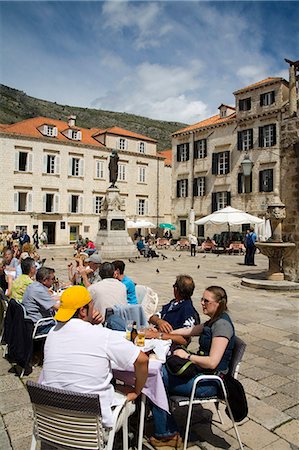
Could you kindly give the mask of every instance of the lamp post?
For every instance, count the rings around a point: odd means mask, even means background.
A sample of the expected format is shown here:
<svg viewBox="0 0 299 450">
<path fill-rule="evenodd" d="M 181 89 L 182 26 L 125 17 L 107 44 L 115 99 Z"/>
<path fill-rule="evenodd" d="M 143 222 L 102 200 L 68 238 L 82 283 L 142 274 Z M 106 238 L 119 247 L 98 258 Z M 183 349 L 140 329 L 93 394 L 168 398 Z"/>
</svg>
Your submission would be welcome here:
<svg viewBox="0 0 299 450">
<path fill-rule="evenodd" d="M 246 154 L 243 161 L 241 163 L 242 168 L 244 177 L 248 177 L 250 176 L 252 171 L 253 163 L 250 159 L 248 154 Z"/>
</svg>

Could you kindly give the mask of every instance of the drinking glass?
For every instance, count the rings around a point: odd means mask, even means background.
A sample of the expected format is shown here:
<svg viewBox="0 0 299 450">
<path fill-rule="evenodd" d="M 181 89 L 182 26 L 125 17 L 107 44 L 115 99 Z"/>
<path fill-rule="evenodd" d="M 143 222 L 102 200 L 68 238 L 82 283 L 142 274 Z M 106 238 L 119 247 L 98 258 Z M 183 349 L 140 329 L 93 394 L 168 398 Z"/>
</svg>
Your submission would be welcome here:
<svg viewBox="0 0 299 450">
<path fill-rule="evenodd" d="M 133 321 L 127 321 L 126 324 L 126 338 L 127 340 L 131 340 L 131 334 L 133 327 Z"/>
<path fill-rule="evenodd" d="M 138 346 L 143 347 L 145 344 L 145 337 L 146 327 L 142 326 L 138 328 L 137 345 Z"/>
</svg>

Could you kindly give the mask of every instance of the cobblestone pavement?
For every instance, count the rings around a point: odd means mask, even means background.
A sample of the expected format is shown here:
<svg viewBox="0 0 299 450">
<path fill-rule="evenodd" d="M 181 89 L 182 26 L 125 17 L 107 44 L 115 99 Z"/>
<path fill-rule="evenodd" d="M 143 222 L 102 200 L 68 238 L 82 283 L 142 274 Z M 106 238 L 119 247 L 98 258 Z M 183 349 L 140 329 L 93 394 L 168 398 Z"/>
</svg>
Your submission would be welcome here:
<svg viewBox="0 0 299 450">
<path fill-rule="evenodd" d="M 249 415 L 239 426 L 242 441 L 246 449 L 283 450 L 299 448 L 299 419 L 298 360 L 298 314 L 299 292 L 275 292 L 245 288 L 240 285 L 240 279 L 247 274 L 260 274 L 267 269 L 267 259 L 261 255 L 256 256 L 257 266 L 250 268 L 243 266 L 243 256 L 200 254 L 190 258 L 189 253 L 165 250 L 161 252 L 168 257 L 155 260 L 137 259 L 135 263 L 127 262 L 127 274 L 133 278 L 136 283 L 150 286 L 158 293 L 160 306 L 172 298 L 172 286 L 176 275 L 182 273 L 190 274 L 195 280 L 196 288 L 193 298 L 195 306 L 200 310 L 199 300 L 204 288 L 212 284 L 222 285 L 228 291 L 229 308 L 235 324 L 237 334 L 248 343 L 240 371 L 240 378 L 246 390 L 249 406 Z M 26 450 L 30 448 L 32 425 L 30 402 L 24 385 L 29 377 L 25 377 L 21 380 L 9 372 L 10 366 L 6 360 L 1 358 L 0 363 L 0 449 Z M 219 424 L 212 408 L 204 408 L 198 407 L 194 414 L 189 449 L 237 449 L 238 445 L 230 422 L 223 413 L 225 420 L 224 426 Z M 66 270 L 67 260 L 72 254 L 72 249 L 55 247 L 41 250 L 41 256 L 47 258 L 46 265 L 55 267 L 60 280 L 66 280 Z M 41 369 L 35 368 L 30 378 L 36 380 Z M 179 418 L 183 428 L 186 411 L 181 411 Z"/>
</svg>

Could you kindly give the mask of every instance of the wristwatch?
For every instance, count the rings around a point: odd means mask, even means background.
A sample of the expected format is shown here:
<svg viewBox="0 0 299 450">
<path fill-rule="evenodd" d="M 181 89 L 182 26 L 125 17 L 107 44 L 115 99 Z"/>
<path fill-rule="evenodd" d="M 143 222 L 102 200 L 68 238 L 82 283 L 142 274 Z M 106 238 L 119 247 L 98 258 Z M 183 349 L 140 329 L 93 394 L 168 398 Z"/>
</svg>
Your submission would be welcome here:
<svg viewBox="0 0 299 450">
<path fill-rule="evenodd" d="M 191 360 L 191 358 L 192 354 L 188 354 L 187 360 Z"/>
</svg>

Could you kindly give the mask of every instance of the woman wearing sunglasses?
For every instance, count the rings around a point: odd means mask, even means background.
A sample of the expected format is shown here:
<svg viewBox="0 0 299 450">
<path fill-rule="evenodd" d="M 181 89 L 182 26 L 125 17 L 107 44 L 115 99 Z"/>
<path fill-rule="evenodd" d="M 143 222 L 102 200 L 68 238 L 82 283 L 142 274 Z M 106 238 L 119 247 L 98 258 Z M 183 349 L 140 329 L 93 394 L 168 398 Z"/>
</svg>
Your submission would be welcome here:
<svg viewBox="0 0 299 450">
<path fill-rule="evenodd" d="M 197 353 L 191 354 L 180 348 L 174 351 L 174 354 L 192 362 L 198 367 L 198 372 L 197 376 L 201 373 L 226 374 L 232 355 L 235 337 L 234 326 L 227 312 L 227 296 L 226 292 L 222 287 L 216 286 L 210 286 L 204 292 L 201 301 L 202 311 L 210 318 L 205 323 L 197 325 L 192 328 L 187 328 L 175 330 L 169 334 L 167 333 L 160 333 L 160 339 L 170 339 L 174 342 L 180 344 L 184 343 L 185 338 L 199 336 L 199 347 Z M 151 444 L 156 447 L 167 446 L 179 449 L 183 447 L 182 440 L 178 432 L 178 428 L 172 415 L 154 405 L 152 406 L 155 429 L 155 436 L 150 438 Z M 163 366 L 163 379 L 165 387 L 169 395 L 175 395 L 190 396 L 193 384 L 194 378 L 188 379 L 173 375 Z M 197 398 L 206 397 L 216 396 L 218 385 L 216 381 L 204 381 L 199 383 L 196 392 Z M 155 337 L 149 335 L 145 337 Z"/>
</svg>

